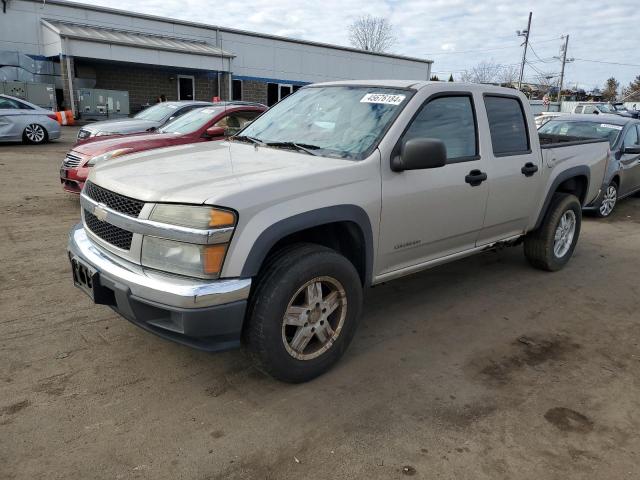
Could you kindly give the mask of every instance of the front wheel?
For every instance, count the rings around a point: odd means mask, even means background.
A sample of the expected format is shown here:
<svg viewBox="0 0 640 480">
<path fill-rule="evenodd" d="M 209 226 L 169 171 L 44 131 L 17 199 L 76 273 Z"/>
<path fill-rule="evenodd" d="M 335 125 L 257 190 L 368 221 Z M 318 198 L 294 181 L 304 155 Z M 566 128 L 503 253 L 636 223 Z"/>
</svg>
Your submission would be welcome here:
<svg viewBox="0 0 640 480">
<path fill-rule="evenodd" d="M 557 271 L 564 267 L 571 257 L 577 243 L 581 227 L 582 211 L 580 202 L 574 195 L 562 193 L 556 193 L 553 198 L 540 227 L 526 236 L 524 243 L 524 250 L 526 258 L 534 267 L 549 271 Z"/>
<path fill-rule="evenodd" d="M 23 133 L 23 138 L 27 143 L 34 144 L 41 144 L 46 142 L 48 137 L 46 129 L 40 125 L 35 123 L 27 125 Z"/>
<path fill-rule="evenodd" d="M 605 189 L 605 191 L 599 205 L 595 212 L 598 217 L 603 218 L 608 217 L 613 211 L 616 205 L 618 196 L 617 185 L 614 181 Z"/>
<path fill-rule="evenodd" d="M 282 381 L 296 383 L 308 381 L 327 371 L 339 360 L 354 336 L 362 305 L 362 287 L 359 275 L 351 262 L 335 251 L 321 246 L 309 244 L 300 244 L 286 248 L 267 260 L 267 265 L 260 274 L 250 304 L 245 335 L 249 350 L 259 369 Z"/>
</svg>

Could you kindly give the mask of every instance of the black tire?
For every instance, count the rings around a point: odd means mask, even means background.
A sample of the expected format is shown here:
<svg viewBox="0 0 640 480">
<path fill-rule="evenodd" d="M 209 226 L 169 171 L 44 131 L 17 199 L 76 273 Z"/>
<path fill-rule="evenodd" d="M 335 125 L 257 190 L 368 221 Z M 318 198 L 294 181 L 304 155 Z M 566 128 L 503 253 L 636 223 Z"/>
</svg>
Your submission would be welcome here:
<svg viewBox="0 0 640 480">
<path fill-rule="evenodd" d="M 244 337 L 251 355 L 259 369 L 283 382 L 298 383 L 308 381 L 328 371 L 342 356 L 355 334 L 362 307 L 363 290 L 359 275 L 352 263 L 334 250 L 314 244 L 296 244 L 282 250 L 270 257 L 259 275 L 250 300 Z M 315 358 L 301 359 L 296 357 L 286 332 L 307 328 L 307 323 L 303 326 L 285 326 L 284 315 L 294 301 L 304 294 L 301 290 L 307 283 L 319 279 L 329 279 L 342 288 L 340 298 L 347 301 L 326 317 L 327 324 L 336 329 L 333 334 L 337 333 L 324 352 L 320 338 L 311 334 L 312 340 L 302 348 L 302 357 L 307 348 L 318 345 L 317 351 L 308 355 L 318 354 Z M 319 305 L 308 317 L 309 323 L 318 327 L 324 314 Z M 312 318 L 314 312 L 321 316 Z"/>
<path fill-rule="evenodd" d="M 599 218 L 605 218 L 610 216 L 613 212 L 617 204 L 618 196 L 618 183 L 614 180 L 608 185 L 602 193 L 602 197 L 595 210 L 594 211 L 594 215 Z M 610 208 L 606 208 L 603 204 L 605 200 L 605 196 L 610 200 L 609 203 Z"/>
<path fill-rule="evenodd" d="M 539 228 L 527 235 L 524 242 L 524 253 L 530 264 L 536 268 L 549 271 L 556 271 L 561 269 L 567 264 L 573 253 L 579 236 L 581 226 L 582 212 L 581 204 L 576 196 L 564 193 L 556 193 L 553 197 L 542 223 Z M 564 214 L 569 211 L 573 212 L 575 223 L 574 233 L 568 249 L 558 257 L 554 251 L 556 231 Z"/>
<path fill-rule="evenodd" d="M 46 129 L 41 125 L 36 123 L 32 123 L 27 126 L 23 132 L 23 142 L 30 144 L 45 144 L 48 140 L 48 133 Z"/>
</svg>

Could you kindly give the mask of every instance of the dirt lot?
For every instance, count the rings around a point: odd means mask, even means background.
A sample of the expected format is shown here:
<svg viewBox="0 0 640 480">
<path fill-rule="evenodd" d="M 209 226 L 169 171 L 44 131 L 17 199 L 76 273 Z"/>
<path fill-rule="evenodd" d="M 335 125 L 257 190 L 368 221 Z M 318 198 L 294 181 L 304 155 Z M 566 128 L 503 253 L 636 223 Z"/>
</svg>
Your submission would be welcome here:
<svg viewBox="0 0 640 480">
<path fill-rule="evenodd" d="M 212 355 L 194 351 L 147 334 L 104 307 L 95 306 L 72 286 L 65 250 L 67 231 L 79 218 L 78 198 L 62 193 L 57 177 L 59 164 L 76 131 L 68 128 L 62 141 L 39 147 L 16 145 L 0 146 L 1 265 L 0 370 L 0 479 L 278 479 L 351 478 L 500 479 L 638 479 L 640 471 L 640 199 L 625 200 L 609 221 L 586 219 L 576 254 L 567 269 L 552 275 L 529 268 L 519 248 L 481 255 L 375 288 L 368 295 L 363 323 L 347 355 L 332 372 L 308 384 L 295 386 L 278 383 L 255 371 L 240 351 Z"/>
</svg>

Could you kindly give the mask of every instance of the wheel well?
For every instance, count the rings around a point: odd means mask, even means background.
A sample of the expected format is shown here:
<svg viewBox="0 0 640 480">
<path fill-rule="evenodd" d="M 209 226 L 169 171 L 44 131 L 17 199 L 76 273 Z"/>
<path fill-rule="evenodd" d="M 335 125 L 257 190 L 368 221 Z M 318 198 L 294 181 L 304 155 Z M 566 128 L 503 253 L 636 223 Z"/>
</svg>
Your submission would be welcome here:
<svg viewBox="0 0 640 480">
<path fill-rule="evenodd" d="M 337 222 L 324 224 L 301 230 L 288 235 L 282 238 L 276 242 L 266 255 L 265 260 L 279 250 L 286 246 L 296 243 L 313 243 L 333 249 L 348 259 L 355 267 L 361 279 L 363 285 L 367 284 L 367 264 L 365 242 L 363 233 L 359 226 L 354 222 L 348 221 Z"/>
<path fill-rule="evenodd" d="M 616 184 L 618 187 L 619 189 L 620 183 L 620 179 L 618 175 L 616 175 L 612 178 L 611 182 Z"/>
<path fill-rule="evenodd" d="M 579 199 L 581 204 L 584 205 L 586 198 L 588 183 L 587 177 L 580 175 L 565 180 L 557 187 L 556 192 L 567 193 L 573 194 Z"/>
</svg>

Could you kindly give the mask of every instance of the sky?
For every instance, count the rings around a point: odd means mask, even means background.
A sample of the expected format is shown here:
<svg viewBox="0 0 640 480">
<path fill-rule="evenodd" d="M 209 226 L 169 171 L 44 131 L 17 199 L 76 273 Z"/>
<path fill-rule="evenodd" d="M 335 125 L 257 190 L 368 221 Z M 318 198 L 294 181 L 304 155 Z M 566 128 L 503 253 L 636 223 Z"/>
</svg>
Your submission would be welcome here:
<svg viewBox="0 0 640 480">
<path fill-rule="evenodd" d="M 411 0 L 247 0 L 210 3 L 199 0 L 137 0 L 133 2 L 121 0 L 80 0 L 85 3 L 239 29 L 341 45 L 349 45 L 348 26 L 359 16 L 368 14 L 387 18 L 393 26 L 396 41 L 389 51 L 398 54 L 434 60 L 433 70 L 441 79 L 453 74 L 455 79 L 462 72 L 483 61 L 519 67 L 522 56 L 522 38 L 516 35 L 516 30 L 525 30 L 529 11 L 533 12 L 530 40 L 531 44 L 527 59 L 531 64 L 525 67 L 525 80 L 535 82 L 539 74 L 555 75 L 553 82 L 557 82 L 561 64 L 552 57 L 560 55 L 561 35 L 569 35 L 568 58 L 575 58 L 565 67 L 565 85 L 590 90 L 596 87 L 603 88 L 606 79 L 613 75 L 624 87 L 640 73 L 640 0 Z"/>
</svg>

